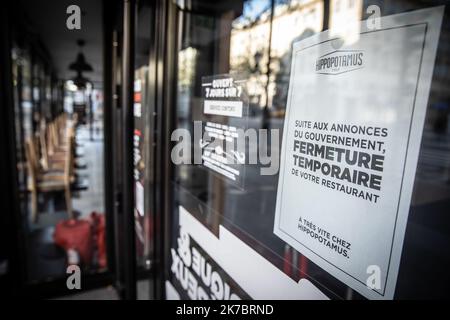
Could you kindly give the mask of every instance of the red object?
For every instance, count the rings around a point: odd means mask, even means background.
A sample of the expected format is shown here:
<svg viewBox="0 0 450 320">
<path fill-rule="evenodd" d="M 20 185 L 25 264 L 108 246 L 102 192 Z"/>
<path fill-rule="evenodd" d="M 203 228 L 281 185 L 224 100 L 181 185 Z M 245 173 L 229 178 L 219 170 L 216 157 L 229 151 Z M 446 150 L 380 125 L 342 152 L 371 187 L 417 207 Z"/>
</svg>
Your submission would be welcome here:
<svg viewBox="0 0 450 320">
<path fill-rule="evenodd" d="M 299 270 L 305 275 L 307 274 L 308 270 L 308 260 L 304 255 L 300 255 L 299 264 Z"/>
<path fill-rule="evenodd" d="M 284 255 L 284 264 L 283 269 L 284 273 L 288 275 L 288 276 L 292 276 L 292 254 L 289 246 L 287 245 L 285 246 Z"/>
<path fill-rule="evenodd" d="M 80 257 L 81 262 L 86 265 L 90 265 L 92 257 L 92 236 L 91 225 L 88 221 L 84 220 L 80 220 L 70 219 L 71 220 L 60 221 L 56 226 L 54 234 L 54 242 L 65 250 L 66 252 L 70 249 L 76 250 Z"/>
<path fill-rule="evenodd" d="M 91 212 L 91 219 L 95 236 L 94 240 L 97 247 L 97 256 L 99 268 L 106 268 L 107 264 L 106 252 L 105 231 L 105 218 L 104 214 L 99 214 L 95 212 Z"/>
<path fill-rule="evenodd" d="M 141 102 L 141 92 L 134 92 L 134 102 L 138 103 Z"/>
<path fill-rule="evenodd" d="M 63 248 L 66 252 L 71 249 L 77 252 L 83 265 L 90 266 L 95 255 L 97 262 L 99 268 L 106 268 L 107 264 L 105 233 L 105 216 L 96 212 L 92 212 L 89 218 L 85 220 L 83 219 L 77 220 L 73 219 L 62 221 L 57 224 L 53 235 L 55 244 Z"/>
</svg>

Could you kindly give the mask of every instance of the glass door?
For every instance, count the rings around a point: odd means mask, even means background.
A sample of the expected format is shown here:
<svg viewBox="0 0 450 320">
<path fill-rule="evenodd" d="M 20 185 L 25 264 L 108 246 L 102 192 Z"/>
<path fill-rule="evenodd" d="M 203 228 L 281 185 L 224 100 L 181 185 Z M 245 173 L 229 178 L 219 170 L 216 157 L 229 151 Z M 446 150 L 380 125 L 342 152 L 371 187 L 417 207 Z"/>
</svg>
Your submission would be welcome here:
<svg viewBox="0 0 450 320">
<path fill-rule="evenodd" d="M 450 229 L 448 223 L 449 194 L 448 103 L 448 9 L 437 6 L 440 2 L 400 1 L 302 1 L 260 0 L 211 2 L 194 0 L 177 3 L 176 99 L 172 139 L 170 192 L 174 195 L 166 216 L 168 226 L 164 288 L 166 299 L 336 299 L 449 297 L 444 285 L 449 279 L 445 271 L 449 265 L 448 247 Z M 377 154 L 388 170 L 403 161 L 401 150 L 407 145 L 404 171 L 391 169 L 396 179 L 382 176 L 381 189 L 377 185 L 376 165 L 359 170 L 359 181 L 339 175 L 336 163 L 334 174 L 299 161 L 306 154 L 317 160 L 324 147 L 346 149 L 345 136 L 352 140 L 353 146 L 347 148 L 352 155 Z M 286 128 L 299 128 L 303 125 L 312 126 L 310 131 L 329 141 L 315 149 L 298 137 L 291 141 Z M 389 155 L 363 151 L 370 147 L 359 144 L 365 138 L 361 131 L 381 131 L 379 140 L 372 138 L 365 142 L 382 141 L 392 148 Z M 411 131 L 418 141 L 382 139 L 385 131 L 401 140 L 406 131 L 401 128 L 406 116 L 415 124 Z M 371 85 L 362 86 L 353 80 L 373 67 L 370 63 L 392 70 L 370 76 Z M 276 221 L 292 216 L 293 229 L 281 237 Z M 394 200 L 377 207 L 375 198 L 385 201 L 393 193 L 399 193 L 399 218 L 389 212 L 398 205 Z M 421 104 L 416 111 L 399 111 L 389 103 L 412 105 L 415 96 Z M 369 212 L 385 218 L 371 221 L 373 227 L 366 225 L 360 217 Z M 329 99 L 333 111 L 317 111 L 322 99 Z M 383 110 L 382 127 L 375 129 L 375 110 Z M 283 179 L 291 172 L 299 178 L 287 186 Z M 313 53 L 301 57 L 300 49 L 316 46 Z M 336 191 L 338 182 L 357 191 Z M 385 62 L 374 54 L 378 49 L 387 54 Z M 341 134 L 333 134 L 323 128 L 334 125 Z M 303 124 L 299 113 L 316 120 Z M 347 106 L 361 104 L 361 110 L 348 111 Z M 289 156 L 296 160 L 292 165 L 283 161 Z M 414 92 L 412 83 L 419 83 L 419 92 Z M 290 121 L 289 113 L 298 116 L 297 121 Z M 279 207 L 292 205 L 290 213 Z M 352 132 L 352 125 L 359 125 L 359 132 Z M 280 194 L 280 186 L 285 189 L 287 196 Z M 423 25 L 428 25 L 428 34 L 423 32 Z M 404 26 L 418 24 L 416 29 Z M 292 147 L 299 153 L 291 155 Z M 382 83 L 389 83 L 385 91 Z"/>
</svg>

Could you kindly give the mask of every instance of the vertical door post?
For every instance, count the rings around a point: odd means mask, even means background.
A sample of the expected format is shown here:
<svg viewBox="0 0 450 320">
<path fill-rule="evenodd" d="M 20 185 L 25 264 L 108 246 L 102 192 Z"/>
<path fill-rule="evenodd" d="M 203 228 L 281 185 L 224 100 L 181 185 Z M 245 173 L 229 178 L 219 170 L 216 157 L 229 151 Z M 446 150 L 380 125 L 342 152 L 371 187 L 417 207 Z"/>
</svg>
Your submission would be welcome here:
<svg viewBox="0 0 450 320">
<path fill-rule="evenodd" d="M 134 0 L 124 0 L 123 49 L 123 82 L 122 91 L 123 113 L 123 194 L 123 214 L 125 254 L 125 264 L 124 269 L 125 287 L 124 289 L 125 299 L 130 300 L 136 299 L 136 263 L 134 207 L 134 179 L 133 172 L 134 168 L 133 153 L 133 135 L 134 125 L 133 102 L 134 78 L 134 55 L 135 21 L 136 9 Z"/>
</svg>

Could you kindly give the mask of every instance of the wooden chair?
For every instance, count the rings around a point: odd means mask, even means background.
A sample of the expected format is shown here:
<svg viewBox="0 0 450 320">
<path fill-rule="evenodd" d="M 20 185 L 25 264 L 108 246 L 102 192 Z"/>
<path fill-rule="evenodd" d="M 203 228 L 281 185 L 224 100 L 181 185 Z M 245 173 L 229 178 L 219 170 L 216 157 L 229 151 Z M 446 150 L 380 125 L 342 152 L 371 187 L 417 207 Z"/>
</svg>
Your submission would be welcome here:
<svg viewBox="0 0 450 320">
<path fill-rule="evenodd" d="M 67 146 L 63 143 L 61 143 L 60 138 L 60 132 L 57 124 L 55 119 L 55 121 L 48 124 L 47 129 L 47 133 L 49 149 L 49 155 L 52 155 L 59 152 L 60 151 L 66 151 Z"/>
<path fill-rule="evenodd" d="M 65 200 L 67 211 L 69 218 L 73 218 L 73 215 L 71 199 L 71 185 L 74 181 L 74 159 L 73 154 L 74 136 L 72 132 L 70 132 L 67 137 L 68 152 L 67 151 L 64 163 L 64 168 L 63 173 L 41 170 L 33 139 L 26 139 L 26 150 L 27 164 L 29 175 L 29 179 L 28 188 L 31 193 L 32 211 L 32 217 L 33 221 L 37 221 L 38 209 L 38 193 L 47 193 L 59 191 L 64 191 L 65 195 Z"/>
<path fill-rule="evenodd" d="M 71 127 L 67 127 L 61 123 L 61 118 L 57 118 L 54 122 L 47 123 L 42 119 L 39 132 L 39 138 L 41 154 L 42 158 L 40 159 L 45 170 L 63 170 L 64 166 L 64 162 L 68 148 L 66 142 L 67 141 L 66 137 L 72 132 Z"/>
</svg>

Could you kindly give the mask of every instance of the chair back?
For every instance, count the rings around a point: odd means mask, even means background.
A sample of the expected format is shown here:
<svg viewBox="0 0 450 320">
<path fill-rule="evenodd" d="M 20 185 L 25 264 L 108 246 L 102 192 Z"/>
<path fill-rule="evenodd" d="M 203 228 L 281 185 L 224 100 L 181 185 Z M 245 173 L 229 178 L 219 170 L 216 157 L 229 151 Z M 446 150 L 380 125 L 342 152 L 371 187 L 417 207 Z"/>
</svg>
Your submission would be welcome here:
<svg viewBox="0 0 450 320">
<path fill-rule="evenodd" d="M 36 158 L 36 152 L 34 144 L 33 138 L 29 137 L 26 139 L 25 146 L 26 157 L 27 163 L 28 173 L 31 185 L 30 186 L 32 190 L 36 190 L 38 164 L 38 162 Z"/>
<path fill-rule="evenodd" d="M 47 170 L 49 166 L 48 157 L 47 141 L 46 128 L 47 128 L 45 119 L 42 119 L 40 123 L 39 132 L 39 142 L 42 159 L 42 164 L 44 169 Z"/>
<path fill-rule="evenodd" d="M 66 138 L 67 144 L 67 151 L 65 160 L 64 171 L 64 180 L 65 184 L 69 185 L 71 182 L 71 177 L 73 176 L 74 172 L 74 159 L 75 137 L 73 127 L 69 127 L 68 130 Z"/>
</svg>

